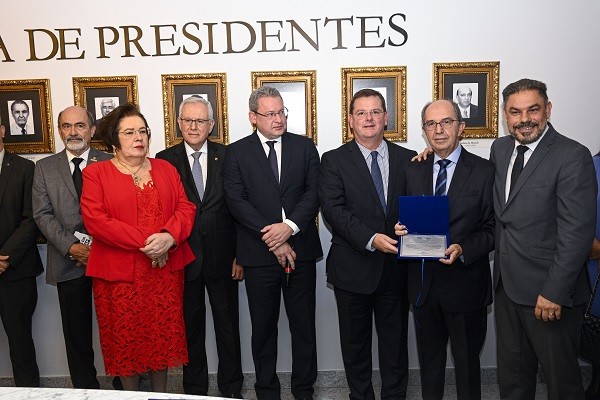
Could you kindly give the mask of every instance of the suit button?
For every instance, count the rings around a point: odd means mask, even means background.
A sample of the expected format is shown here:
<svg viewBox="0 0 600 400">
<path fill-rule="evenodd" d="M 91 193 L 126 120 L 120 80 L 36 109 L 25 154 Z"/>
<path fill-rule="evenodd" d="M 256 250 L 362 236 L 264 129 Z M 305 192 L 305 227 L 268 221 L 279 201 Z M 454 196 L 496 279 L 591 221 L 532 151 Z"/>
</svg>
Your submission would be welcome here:
<svg viewBox="0 0 600 400">
<path fill-rule="evenodd" d="M 505 224 L 502 224 L 501 228 L 504 230 L 507 228 Z"/>
</svg>

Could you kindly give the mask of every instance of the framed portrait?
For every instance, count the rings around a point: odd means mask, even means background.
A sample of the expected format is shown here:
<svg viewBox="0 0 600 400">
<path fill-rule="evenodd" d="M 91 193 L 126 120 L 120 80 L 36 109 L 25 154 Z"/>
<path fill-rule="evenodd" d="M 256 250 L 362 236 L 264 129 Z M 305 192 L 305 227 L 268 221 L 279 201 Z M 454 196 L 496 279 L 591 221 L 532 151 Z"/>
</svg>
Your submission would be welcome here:
<svg viewBox="0 0 600 400">
<path fill-rule="evenodd" d="M 177 122 L 181 102 L 188 97 L 195 96 L 202 97 L 210 103 L 213 109 L 214 128 L 209 135 L 209 140 L 227 145 L 229 139 L 228 128 L 226 87 L 226 73 L 207 73 L 205 74 L 186 74 L 162 75 L 162 86 L 165 139 L 166 148 L 181 142 L 183 138 Z"/>
<path fill-rule="evenodd" d="M 350 68 L 342 68 L 341 72 L 342 76 L 342 138 L 344 143 L 353 139 L 353 134 L 348 124 L 348 118 L 350 102 L 354 94 L 359 90 L 368 88 L 373 89 L 381 93 L 386 101 L 386 107 L 388 115 L 388 124 L 385 128 L 384 135 L 386 139 L 393 141 L 407 141 L 406 116 L 406 66 L 391 66 L 389 67 L 372 67 Z"/>
<path fill-rule="evenodd" d="M 115 76 L 111 77 L 73 77 L 74 104 L 85 108 L 95 117 L 97 126 L 101 122 L 102 118 L 119 105 L 126 103 L 132 103 L 138 106 L 137 76 Z M 96 149 L 107 151 L 112 151 L 102 140 L 96 139 L 92 139 L 91 144 Z"/>
<path fill-rule="evenodd" d="M 32 80 L 0 80 L 0 118 L 5 130 L 4 145 L 9 151 L 24 154 L 51 153 L 55 151 L 50 98 L 50 85 L 48 79 L 36 79 Z"/>
<path fill-rule="evenodd" d="M 466 125 L 462 137 L 471 138 L 498 138 L 498 106 L 499 84 L 499 62 L 491 62 L 434 63 L 433 72 L 433 100 L 444 99 L 455 101 L 458 105 Z"/>
<path fill-rule="evenodd" d="M 271 86 L 275 88 L 281 93 L 285 106 L 288 110 L 287 127 L 288 131 L 307 136 L 317 143 L 316 89 L 316 70 L 309 70 L 307 71 L 275 71 L 251 72 L 252 86 L 252 90 L 262 86 Z"/>
</svg>

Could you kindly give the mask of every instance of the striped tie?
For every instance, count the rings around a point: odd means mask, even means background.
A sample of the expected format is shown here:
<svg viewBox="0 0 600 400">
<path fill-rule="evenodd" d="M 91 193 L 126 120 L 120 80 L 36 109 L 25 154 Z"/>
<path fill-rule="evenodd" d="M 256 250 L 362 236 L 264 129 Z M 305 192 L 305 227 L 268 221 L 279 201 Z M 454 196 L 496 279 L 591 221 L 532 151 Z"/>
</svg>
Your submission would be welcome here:
<svg viewBox="0 0 600 400">
<path fill-rule="evenodd" d="M 199 196 L 202 201 L 204 194 L 204 186 L 201 165 L 199 161 L 199 157 L 201 156 L 201 152 L 193 152 L 192 155 L 194 159 L 192 170 L 192 174 Z"/>
<path fill-rule="evenodd" d="M 446 167 L 452 162 L 447 159 L 443 159 L 436 162 L 440 165 L 440 169 L 437 176 L 435 190 L 435 196 L 441 196 L 446 194 L 447 172 Z"/>
<path fill-rule="evenodd" d="M 379 198 L 384 211 L 386 210 L 386 203 L 384 190 L 382 176 L 381 171 L 379 165 L 377 161 L 378 151 L 372 151 L 371 154 L 372 159 L 371 164 L 371 175 Z"/>
</svg>

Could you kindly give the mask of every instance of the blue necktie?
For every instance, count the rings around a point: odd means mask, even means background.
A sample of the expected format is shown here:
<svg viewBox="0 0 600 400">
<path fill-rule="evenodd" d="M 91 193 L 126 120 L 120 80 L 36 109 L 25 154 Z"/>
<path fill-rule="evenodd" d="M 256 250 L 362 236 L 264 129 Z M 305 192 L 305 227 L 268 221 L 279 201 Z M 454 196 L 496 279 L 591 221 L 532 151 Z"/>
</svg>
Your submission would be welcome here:
<svg viewBox="0 0 600 400">
<path fill-rule="evenodd" d="M 192 155 L 194 159 L 192 170 L 192 174 L 199 196 L 202 201 L 204 194 L 204 186 L 201 165 L 199 161 L 199 157 L 201 156 L 201 152 L 194 152 Z"/>
<path fill-rule="evenodd" d="M 379 198 L 384 211 L 386 210 L 386 202 L 381 171 L 379 165 L 377 161 L 378 151 L 372 151 L 371 154 L 372 159 L 371 162 L 371 175 Z"/>
<path fill-rule="evenodd" d="M 435 196 L 441 196 L 446 194 L 447 172 L 446 167 L 452 162 L 447 159 L 443 159 L 436 162 L 440 165 L 440 169 L 437 176 L 435 190 Z"/>
<path fill-rule="evenodd" d="M 278 164 L 276 150 L 275 152 L 274 146 L 276 142 L 277 141 L 268 141 L 266 142 L 269 147 L 268 161 L 269 161 L 272 170 L 277 182 L 279 182 Z"/>
</svg>

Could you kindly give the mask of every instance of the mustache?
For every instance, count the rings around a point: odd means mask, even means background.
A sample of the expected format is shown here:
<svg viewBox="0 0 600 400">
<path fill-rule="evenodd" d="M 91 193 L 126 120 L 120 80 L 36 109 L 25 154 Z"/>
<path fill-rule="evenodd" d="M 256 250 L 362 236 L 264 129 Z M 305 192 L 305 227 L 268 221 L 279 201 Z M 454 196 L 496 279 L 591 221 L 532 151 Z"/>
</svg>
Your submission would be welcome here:
<svg viewBox="0 0 600 400">
<path fill-rule="evenodd" d="M 525 121 L 527 122 L 522 122 L 513 126 L 514 129 L 531 128 L 537 127 L 540 125 L 535 121 Z"/>
<path fill-rule="evenodd" d="M 71 137 L 67 138 L 67 142 L 76 141 L 84 141 L 84 139 L 82 137 L 78 136 L 76 137 Z"/>
</svg>

